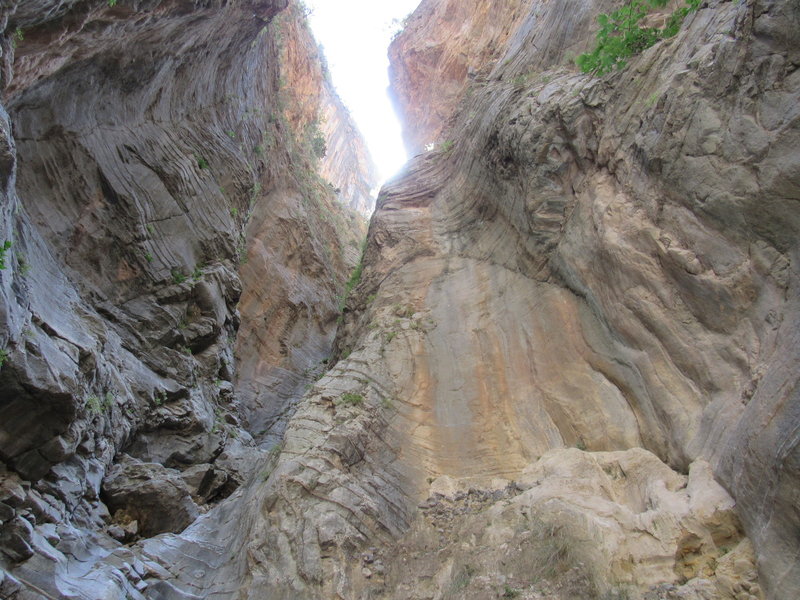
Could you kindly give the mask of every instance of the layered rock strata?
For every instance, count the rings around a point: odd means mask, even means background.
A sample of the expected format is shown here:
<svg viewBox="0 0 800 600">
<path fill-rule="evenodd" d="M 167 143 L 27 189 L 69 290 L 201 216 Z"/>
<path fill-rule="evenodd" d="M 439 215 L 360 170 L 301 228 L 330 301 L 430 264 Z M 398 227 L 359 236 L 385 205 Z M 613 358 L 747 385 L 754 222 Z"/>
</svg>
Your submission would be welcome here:
<svg viewBox="0 0 800 600">
<path fill-rule="evenodd" d="M 269 402 L 250 393 L 259 370 L 282 369 L 293 382 L 290 394 L 270 393 L 284 412 L 331 349 L 342 284 L 358 258 L 364 223 L 345 203 L 366 211 L 372 174 L 350 119 L 332 95 L 300 8 L 283 0 L 189 3 L 180 1 L 8 2 L 1 8 L 4 105 L 2 111 L 2 232 L 3 255 L 0 347 L 0 597 L 145 597 L 148 577 L 169 578 L 157 561 L 141 561 L 125 543 L 183 529 L 251 479 L 270 455 L 256 446 L 267 433 L 248 422 L 249 408 Z M 287 74 L 305 78 L 314 96 L 290 114 L 282 88 Z M 322 152 L 306 125 L 321 122 Z M 288 43 L 302 60 L 296 65 L 285 56 Z M 350 154 L 323 153 L 325 148 L 349 147 Z"/>
<path fill-rule="evenodd" d="M 65 596 L 155 598 L 444 598 L 784 600 L 800 591 L 797 556 L 798 289 L 798 73 L 798 9 L 788 1 L 709 2 L 687 20 L 678 34 L 631 60 L 627 69 L 602 79 L 577 73 L 568 58 L 590 45 L 595 16 L 611 2 L 538 2 L 501 9 L 486 36 L 453 34 L 480 30 L 486 7 L 451 18 L 463 4 L 444 0 L 421 5 L 436 19 L 412 17 L 394 47 L 410 52 L 435 39 L 438 57 L 405 78 L 397 98 L 435 98 L 435 119 L 410 124 L 410 147 L 439 141 L 437 150 L 417 156 L 381 193 L 363 259 L 361 280 L 347 300 L 334 356 L 291 415 L 270 419 L 285 433 L 253 469 L 257 474 L 206 513 L 203 498 L 225 488 L 224 477 L 244 472 L 253 452 L 228 443 L 220 457 L 187 468 L 177 460 L 184 448 L 153 458 L 164 445 L 139 434 L 143 449 L 131 460 L 121 455 L 105 493 L 109 503 L 122 502 L 114 535 L 134 540 L 141 516 L 123 503 L 140 492 L 139 473 L 164 469 L 175 483 L 174 520 L 200 505 L 201 515 L 184 530 L 120 546 L 86 528 L 34 527 L 22 501 L 12 500 L 3 543 L 17 565 L 27 535 L 39 552 L 1 582 Z M 273 233 L 292 229 L 299 206 L 247 225 L 263 251 L 251 251 L 245 268 L 269 257 Z M 258 315 L 308 340 L 309 309 Z M 196 428 L 175 406 L 196 398 L 171 389 L 154 414 Z M 7 498 L 35 498 L 42 492 L 15 479 Z M 240 374 L 252 347 L 240 333 Z M 307 273 L 322 263 L 288 253 Z M 86 476 L 101 481 L 104 468 L 94 464 Z M 41 568 L 47 551 L 58 571 Z M 54 470 L 62 486 L 77 478 Z M 290 342 L 285 357 L 299 356 Z"/>
<path fill-rule="evenodd" d="M 339 345 L 359 348 L 380 330 L 394 362 L 405 366 L 394 372 L 407 439 L 402 453 L 427 476 L 516 476 L 527 464 L 553 447 L 574 446 L 600 452 L 643 446 L 680 472 L 702 457 L 737 502 L 737 510 L 754 544 L 768 597 L 792 597 L 800 588 L 795 554 L 798 517 L 791 490 L 797 488 L 797 323 L 798 141 L 797 8 L 787 2 L 709 3 L 688 19 L 678 36 L 662 42 L 632 61 L 626 70 L 603 79 L 578 74 L 564 63 L 604 3 L 540 3 L 511 25 L 507 44 L 477 83 L 464 74 L 460 84 L 466 90 L 457 105 L 450 100 L 451 77 L 420 76 L 394 92 L 401 98 L 439 97 L 443 118 L 430 123 L 407 114 L 412 139 L 450 141 L 411 162 L 403 178 L 384 188 L 371 229 L 362 284 L 349 307 L 353 314 Z M 458 23 L 435 35 L 437 51 L 430 50 L 431 20 L 410 19 L 394 50 L 469 57 L 483 52 L 483 40 L 456 42 L 470 26 Z M 454 3 L 440 2 L 436 14 L 455 10 Z"/>
</svg>

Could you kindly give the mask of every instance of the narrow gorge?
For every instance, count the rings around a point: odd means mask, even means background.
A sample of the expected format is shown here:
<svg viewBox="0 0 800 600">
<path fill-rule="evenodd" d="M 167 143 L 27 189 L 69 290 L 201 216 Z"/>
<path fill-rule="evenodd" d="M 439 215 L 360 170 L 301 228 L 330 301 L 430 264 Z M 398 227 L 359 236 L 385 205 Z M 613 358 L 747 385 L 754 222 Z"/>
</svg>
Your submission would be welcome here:
<svg viewBox="0 0 800 600">
<path fill-rule="evenodd" d="M 0 598 L 12 600 L 369 599 L 690 600 L 794 600 L 800 592 L 800 7 L 795 0 L 708 0 L 687 14 L 677 33 L 628 58 L 626 67 L 601 76 L 579 71 L 574 59 L 594 48 L 599 16 L 631 4 L 617 0 L 422 0 L 389 48 L 391 89 L 411 161 L 372 198 L 377 176 L 364 141 L 335 90 L 303 4 L 294 0 L 4 0 L 0 5 L 0 201 Z M 683 3 L 675 0 L 647 14 L 647 27 L 661 27 Z"/>
</svg>

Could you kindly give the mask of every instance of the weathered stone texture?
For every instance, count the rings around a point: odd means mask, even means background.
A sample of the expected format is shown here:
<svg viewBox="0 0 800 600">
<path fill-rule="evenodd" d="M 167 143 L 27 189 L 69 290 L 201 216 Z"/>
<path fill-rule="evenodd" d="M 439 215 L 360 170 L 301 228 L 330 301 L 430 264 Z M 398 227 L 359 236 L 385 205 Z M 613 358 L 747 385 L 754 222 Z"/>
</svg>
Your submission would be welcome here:
<svg viewBox="0 0 800 600">
<path fill-rule="evenodd" d="M 413 150 L 437 141 L 436 150 L 419 155 L 382 192 L 370 228 L 360 282 L 347 299 L 332 358 L 324 362 L 336 315 L 336 279 L 357 257 L 304 149 L 323 96 L 306 69 L 313 53 L 297 21 L 269 22 L 267 2 L 200 7 L 159 2 L 137 36 L 164 35 L 155 16 L 171 24 L 167 36 L 206 42 L 149 62 L 114 51 L 131 14 L 99 2 L 85 16 L 104 15 L 91 35 L 111 40 L 96 77 L 118 107 L 48 109 L 47 95 L 85 88 L 78 70 L 48 62 L 44 45 L 56 29 L 33 30 L 10 98 L 16 142 L 5 119 L 0 150 L 4 172 L 3 235 L 15 235 L 13 271 L 1 274 L 10 359 L 2 369 L 2 410 L 19 435 L 1 437 L 0 510 L 7 596 L 35 586 L 64 597 L 197 598 L 445 598 L 781 600 L 798 596 L 798 434 L 798 304 L 800 16 L 795 2 L 707 2 L 676 35 L 632 59 L 627 69 L 601 79 L 577 73 L 569 57 L 590 45 L 595 16 L 612 2 L 465 3 L 426 0 L 394 45 L 396 96 L 410 121 L 406 138 Z M 142 538 L 139 519 L 123 501 L 106 510 L 116 481 L 102 478 L 120 448 L 134 457 L 114 469 L 154 469 L 179 492 L 179 505 L 202 514 L 181 532 Z M 198 69 L 157 93 L 181 63 Z M 77 32 L 55 36 L 80 57 Z M 122 110 L 137 128 L 107 127 Z M 18 254 L 30 256 L 31 272 L 23 278 Z M 252 115 L 263 97 L 277 110 Z M 232 335 L 241 319 L 234 365 Z M 285 55 L 283 79 L 273 57 Z M 16 159 L 21 203 L 14 192 Z"/>
<path fill-rule="evenodd" d="M 345 200 L 368 212 L 372 178 L 361 140 L 322 76 L 316 49 L 297 7 L 282 0 L 195 3 L 169 0 L 97 2 L 11 2 L 1 6 L 4 108 L 0 110 L 0 171 L 2 175 L 2 241 L 13 240 L 0 275 L 0 343 L 4 360 L 0 373 L 0 527 L 1 569 L 14 570 L 0 584 L 22 598 L 37 588 L 57 597 L 143 597 L 147 579 L 168 577 L 158 562 L 143 563 L 119 543 L 181 530 L 251 479 L 267 456 L 247 430 L 247 361 L 262 364 L 270 348 L 293 344 L 300 358 L 284 367 L 297 377 L 330 352 L 336 317 L 336 295 L 357 258 L 364 218 L 343 206 Z M 235 355 L 237 333 L 265 326 L 249 298 L 260 297 L 275 267 L 286 277 L 268 293 L 276 311 L 303 301 L 313 308 L 307 339 L 269 321 L 270 337 L 248 346 L 245 356 Z M 281 94 L 281 73 L 293 67 L 279 49 L 288 30 L 294 31 L 294 52 L 303 56 L 315 96 L 293 124 Z M 326 110 L 337 125 L 323 130 L 328 146 L 348 147 L 350 155 L 324 159 L 330 185 L 320 177 L 324 166 L 311 153 L 302 125 Z M 264 261 L 259 235 L 274 227 L 277 213 L 292 214 L 293 228 L 270 239 L 272 254 Z M 309 264 L 319 265 L 300 283 L 289 273 Z M 134 457 L 108 471 L 123 451 Z M 291 237 L 298 226 L 306 231 L 300 244 Z M 348 183 L 350 197 L 331 191 Z M 284 409 L 299 393 L 281 400 Z M 283 27 L 273 19 L 286 12 Z"/>
</svg>

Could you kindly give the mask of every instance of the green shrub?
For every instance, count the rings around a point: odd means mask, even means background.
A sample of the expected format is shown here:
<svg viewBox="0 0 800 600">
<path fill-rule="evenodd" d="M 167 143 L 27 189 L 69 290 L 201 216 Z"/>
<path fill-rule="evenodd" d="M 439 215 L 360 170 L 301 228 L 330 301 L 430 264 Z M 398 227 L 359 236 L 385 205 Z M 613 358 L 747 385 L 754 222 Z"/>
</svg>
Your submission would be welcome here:
<svg viewBox="0 0 800 600">
<path fill-rule="evenodd" d="M 5 257 L 6 259 L 6 253 L 12 245 L 11 241 L 6 240 L 0 247 L 0 270 L 6 269 Z"/>
<path fill-rule="evenodd" d="M 90 414 L 97 415 L 104 413 L 111 409 L 114 399 L 113 395 L 108 391 L 102 399 L 96 395 L 91 395 L 86 398 L 84 404 Z"/>
<path fill-rule="evenodd" d="M 351 405 L 358 405 L 362 404 L 364 399 L 362 395 L 348 392 L 349 393 L 343 393 L 340 397 L 340 404 Z"/>
<path fill-rule="evenodd" d="M 5 349 L 0 349 L 0 368 L 3 366 L 8 357 L 8 351 Z"/>
<path fill-rule="evenodd" d="M 18 43 L 24 40 L 24 35 L 23 30 L 18 26 L 12 35 L 12 48 L 16 48 Z"/>
<path fill-rule="evenodd" d="M 180 284 L 186 281 L 187 277 L 180 269 L 173 268 L 171 272 L 174 284 Z"/>
<path fill-rule="evenodd" d="M 360 260 L 352 272 L 350 277 L 346 283 L 344 293 L 340 296 L 339 309 L 339 313 L 343 312 L 346 301 L 351 291 L 357 286 L 360 281 L 363 269 L 363 261 L 366 245 L 366 240 L 362 244 L 362 250 Z"/>
<path fill-rule="evenodd" d="M 699 9 L 702 0 L 686 0 L 686 4 L 674 11 L 663 29 L 652 27 L 641 27 L 640 23 L 651 10 L 664 7 L 669 0 L 627 0 L 621 8 L 609 14 L 601 14 L 597 17 L 600 28 L 596 36 L 597 44 L 593 52 L 582 54 L 575 60 L 582 72 L 603 75 L 615 69 L 623 69 L 627 63 L 626 59 L 652 46 L 658 41 L 675 35 L 684 19 L 690 13 Z"/>
<path fill-rule="evenodd" d="M 26 276 L 30 271 L 31 267 L 26 258 L 25 254 L 20 254 L 17 258 L 17 264 L 20 276 Z"/>
</svg>

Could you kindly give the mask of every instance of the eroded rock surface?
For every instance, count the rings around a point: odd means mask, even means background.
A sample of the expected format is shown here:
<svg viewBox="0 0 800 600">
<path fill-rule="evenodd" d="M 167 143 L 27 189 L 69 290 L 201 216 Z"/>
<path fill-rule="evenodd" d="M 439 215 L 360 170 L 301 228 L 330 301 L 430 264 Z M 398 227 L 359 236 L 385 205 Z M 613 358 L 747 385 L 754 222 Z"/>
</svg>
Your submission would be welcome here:
<svg viewBox="0 0 800 600">
<path fill-rule="evenodd" d="M 22 223 L 32 245 L 13 245 L 14 277 L 3 271 L 10 356 L 2 370 L 4 410 L 21 436 L 0 438 L 10 468 L 0 473 L 4 553 L 3 594 L 23 596 L 38 588 L 61 598 L 445 598 L 781 600 L 798 596 L 798 330 L 798 111 L 800 92 L 797 6 L 787 1 L 709 2 L 687 20 L 678 35 L 633 58 L 626 70 L 601 79 L 577 73 L 568 57 L 590 45 L 595 16 L 611 2 L 510 2 L 490 13 L 488 3 L 424 2 L 394 46 L 395 61 L 417 52 L 419 70 L 406 66 L 395 93 L 413 119 L 406 136 L 412 149 L 437 141 L 437 150 L 417 156 L 382 192 L 370 228 L 360 283 L 347 299 L 333 358 L 323 354 L 336 314 L 331 271 L 343 271 L 359 251 L 338 233 L 325 183 L 308 176 L 312 166 L 315 94 L 302 68 L 287 90 L 272 59 L 291 48 L 292 64 L 303 64 L 301 33 L 292 20 L 276 27 L 277 2 L 199 7 L 158 3 L 161 17 L 198 20 L 169 32 L 224 32 L 202 50 L 237 57 L 227 89 L 281 101 L 296 90 L 291 110 L 249 117 L 253 104 L 233 98 L 234 113 L 218 112 L 202 142 L 229 149 L 219 167 L 169 123 L 174 172 L 120 176 L 125 169 L 79 170 L 83 179 L 61 181 L 43 149 L 70 138 L 53 129 L 18 138 L 19 147 L 35 144 L 49 187 L 20 168 L 20 189 L 70 199 L 94 181 L 93 205 L 123 219 L 135 197 L 118 190 L 117 176 L 132 186 L 155 177 L 198 223 L 231 220 L 233 229 L 209 224 L 203 235 L 123 238 L 167 252 L 168 259 L 120 262 L 109 237 L 91 269 L 85 262 L 98 236 L 62 234 L 79 216 L 86 231 L 106 231 L 108 217 L 46 201 L 15 217 L 15 142 L 4 124 L 4 227 Z M 101 496 L 104 472 L 120 449 L 128 448 L 137 464 L 157 461 L 201 514 L 184 531 L 139 539 L 138 520 L 123 514 L 113 523 Z M 71 73 L 56 66 L 38 83 L 32 45 L 30 66 L 22 60 L 11 112 L 32 131 L 39 125 L 23 111 L 45 106 L 43 84 Z M 238 213 L 190 204 L 211 182 L 241 193 Z M 204 264 L 197 282 L 190 267 L 210 245 L 229 258 Z M 98 2 L 94 9 L 115 33 L 127 22 L 105 17 L 128 9 Z M 20 351 L 26 321 L 22 298 L 41 316 Z M 201 76 L 191 91 L 230 106 Z M 131 265 L 162 276 L 155 292 L 144 286 Z M 19 250 L 36 257 L 29 281 L 20 275 Z M 109 160 L 138 165 L 124 144 Z M 144 137 L 118 133 L 143 157 Z M 241 332 L 231 357 L 240 289 Z M 169 271 L 184 256 L 185 282 Z M 187 220 L 173 211 L 153 227 Z M 232 264 L 245 255 L 240 287 Z M 145 62 L 125 72 L 138 82 Z M 234 79 L 258 65 L 252 81 Z M 182 107 L 161 97 L 152 107 Z M 219 30 L 214 15 L 234 19 Z"/>
<path fill-rule="evenodd" d="M 133 461 L 120 461 L 111 468 L 106 475 L 102 489 L 103 499 L 111 512 L 115 522 L 137 522 L 136 532 L 144 537 L 150 537 L 165 532 L 180 532 L 198 517 L 198 508 L 190 497 L 189 489 L 177 470 L 169 469 L 157 463 L 144 463 Z"/>
<path fill-rule="evenodd" d="M 155 562 L 145 563 L 125 543 L 183 529 L 252 479 L 269 457 L 249 431 L 246 389 L 248 361 L 263 364 L 270 348 L 294 345 L 299 358 L 282 368 L 302 373 L 330 352 L 337 311 L 336 297 L 357 260 L 364 219 L 344 205 L 369 211 L 370 163 L 346 112 L 330 90 L 300 9 L 284 0 L 192 3 L 173 1 L 7 2 L 1 7 L 4 108 L 0 110 L 0 170 L 2 186 L 2 244 L 6 241 L 0 291 L 0 461 L 0 564 L 2 597 L 145 597 L 149 578 L 168 579 L 171 574 Z M 267 292 L 276 312 L 304 303 L 313 309 L 306 338 L 261 319 L 262 309 L 248 300 L 263 293 L 274 269 L 282 270 L 284 281 Z M 313 97 L 290 114 L 282 89 L 284 76 L 300 68 Z M 249 344 L 243 357 L 235 352 L 239 329 L 273 328 L 268 337 Z M 338 154 L 315 151 L 307 124 L 318 121 L 322 147 L 345 149 Z M 275 229 L 278 213 L 291 215 L 290 231 Z M 265 257 L 260 236 L 271 227 L 270 254 Z M 291 64 L 286 55 L 286 39 L 292 40 L 292 54 L 302 64 Z M 302 230 L 302 244 L 292 236 Z M 303 271 L 302 283 L 291 275 Z"/>
</svg>

